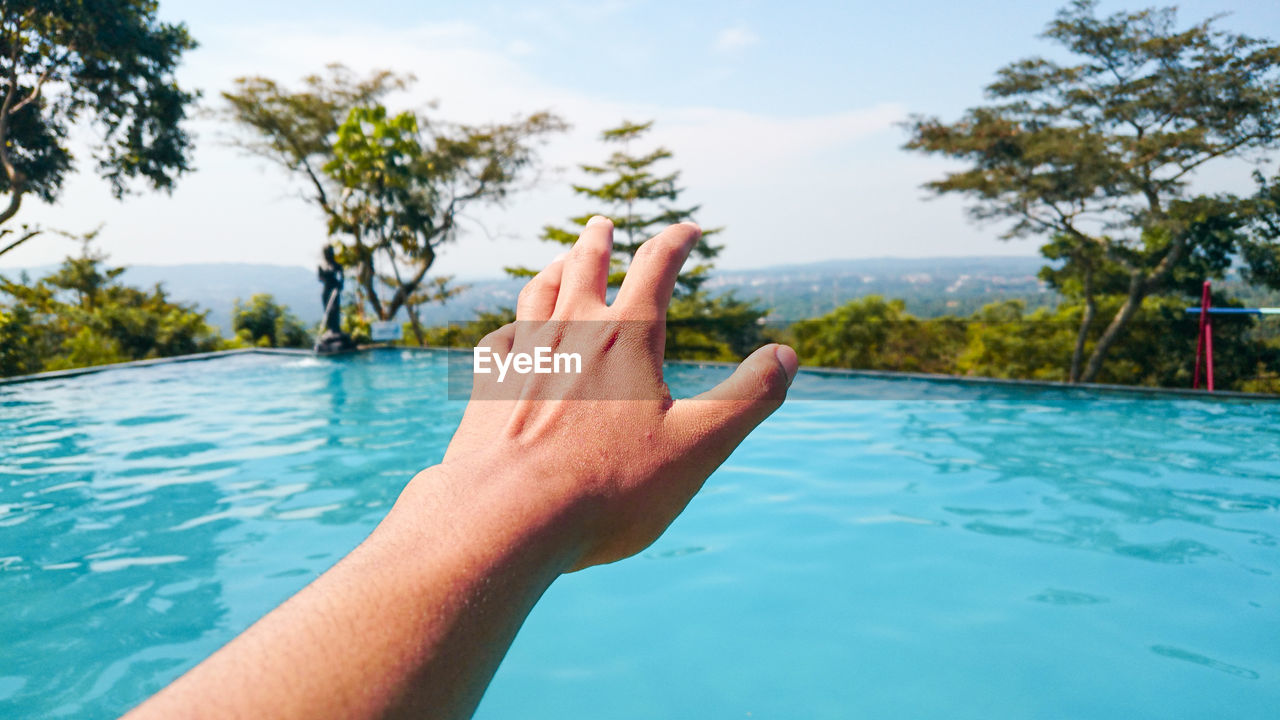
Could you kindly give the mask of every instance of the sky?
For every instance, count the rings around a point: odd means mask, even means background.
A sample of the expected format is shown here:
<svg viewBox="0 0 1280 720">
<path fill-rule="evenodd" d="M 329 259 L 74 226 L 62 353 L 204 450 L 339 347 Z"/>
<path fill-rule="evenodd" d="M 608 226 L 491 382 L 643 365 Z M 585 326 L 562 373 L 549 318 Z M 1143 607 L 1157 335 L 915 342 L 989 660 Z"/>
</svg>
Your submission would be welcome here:
<svg viewBox="0 0 1280 720">
<path fill-rule="evenodd" d="M 202 90 L 204 106 L 215 107 L 236 76 L 262 75 L 288 83 L 338 61 L 362 73 L 383 67 L 418 77 L 413 90 L 387 99 L 392 111 L 437 103 L 430 115 L 459 123 L 498 121 L 544 109 L 560 114 L 573 128 L 539 148 L 543 166 L 530 186 L 501 206 L 470 210 L 463 235 L 441 253 L 433 272 L 468 279 L 500 276 L 504 265 L 541 266 L 560 250 L 536 239 L 542 226 L 591 209 L 568 190 L 579 164 L 608 156 L 598 133 L 624 119 L 656 122 L 649 141 L 672 150 L 687 202 L 701 206 L 695 218 L 706 226 L 724 226 L 719 268 L 742 269 L 845 258 L 1036 254 L 1035 240 L 999 240 L 1000 226 L 970 221 L 961 198 L 933 198 L 919 186 L 951 167 L 944 161 L 903 151 L 903 119 L 917 113 L 952 119 L 983 100 L 982 90 L 1000 66 L 1031 55 L 1056 56 L 1061 50 L 1038 36 L 1060 6 L 1059 2 L 919 0 L 826 2 L 602 0 L 419 2 L 389 0 L 335 1 L 160 0 L 161 19 L 185 23 L 201 46 L 187 55 L 178 75 L 181 85 Z M 229 145 L 236 129 L 204 115 L 193 121 L 195 171 L 181 178 L 172 194 L 144 192 L 116 202 L 86 161 L 53 206 L 29 199 L 17 219 L 76 233 L 102 226 L 98 246 L 120 265 L 237 262 L 313 266 L 326 239 L 324 220 L 282 170 Z M 1224 30 L 1280 37 L 1280 3 L 1263 0 L 1195 0 L 1179 3 L 1184 24 L 1220 14 Z M 0 268 L 48 265 L 77 249 L 73 241 L 47 234 L 0 258 Z M 1228 163 L 1201 179 L 1221 189 L 1247 189 L 1248 167 Z M 1103 14 L 1146 6 L 1106 0 Z M 82 159 L 89 156 L 82 132 L 73 147 Z"/>
</svg>

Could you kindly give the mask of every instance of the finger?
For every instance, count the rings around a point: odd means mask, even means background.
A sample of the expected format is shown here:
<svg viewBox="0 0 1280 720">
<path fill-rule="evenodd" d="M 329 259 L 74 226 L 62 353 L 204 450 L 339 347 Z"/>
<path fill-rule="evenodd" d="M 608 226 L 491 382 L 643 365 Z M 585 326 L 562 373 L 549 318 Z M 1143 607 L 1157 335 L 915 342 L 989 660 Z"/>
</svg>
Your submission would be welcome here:
<svg viewBox="0 0 1280 720">
<path fill-rule="evenodd" d="M 710 465 L 707 474 L 725 460 L 750 432 L 781 405 L 786 396 L 788 388 L 798 369 L 798 359 L 793 349 L 784 345 L 770 344 L 758 349 L 742 362 L 731 376 L 713 388 L 695 397 L 676 401 L 668 413 L 667 421 L 674 432 L 697 451 L 686 456 L 700 458 Z"/>
<path fill-rule="evenodd" d="M 530 280 L 519 293 L 517 304 L 517 321 L 527 321 L 542 322 L 551 318 L 559 294 L 566 253 L 556 258 Z"/>
<path fill-rule="evenodd" d="M 483 363 L 491 369 L 496 366 L 496 357 L 504 357 L 510 354 L 515 339 L 517 326 L 515 323 L 509 323 L 483 337 L 477 344 L 475 348 L 486 348 L 491 352 L 483 359 Z M 497 375 L 492 372 L 486 373 L 476 372 L 472 374 L 472 399 L 489 399 L 495 397 L 496 392 L 499 387 L 496 381 Z M 469 360 L 473 361 L 468 369 L 474 368 L 480 353 L 475 353 Z"/>
<path fill-rule="evenodd" d="M 635 310 L 649 317 L 664 317 L 671 299 L 679 271 L 701 235 L 701 229 L 691 221 L 669 226 L 656 236 L 643 243 L 637 251 L 628 269 L 622 286 L 613 306 Z"/>
<path fill-rule="evenodd" d="M 562 274 L 560 290 L 555 307 L 554 314 L 561 315 L 573 308 L 604 306 L 608 275 L 613 243 L 613 223 L 603 216 L 593 216 L 583 230 L 565 262 Z"/>
</svg>

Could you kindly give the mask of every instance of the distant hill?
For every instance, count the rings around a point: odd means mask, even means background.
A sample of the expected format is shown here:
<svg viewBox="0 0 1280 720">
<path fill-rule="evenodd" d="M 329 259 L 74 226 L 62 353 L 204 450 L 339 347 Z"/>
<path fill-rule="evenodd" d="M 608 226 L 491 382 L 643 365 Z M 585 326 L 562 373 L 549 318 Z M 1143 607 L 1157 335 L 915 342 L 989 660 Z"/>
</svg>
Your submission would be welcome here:
<svg viewBox="0 0 1280 720">
<path fill-rule="evenodd" d="M 991 257 L 887 258 L 844 260 L 717 273 L 705 284 L 707 289 L 717 292 L 734 292 L 738 297 L 758 299 L 761 304 L 772 309 L 770 319 L 774 321 L 792 321 L 824 314 L 854 298 L 872 295 L 903 299 L 909 311 L 924 318 L 947 314 L 968 314 L 990 302 L 1014 298 L 1026 300 L 1030 307 L 1055 304 L 1058 296 L 1038 280 L 1037 273 L 1045 262 L 1041 257 Z"/>
<path fill-rule="evenodd" d="M 823 314 L 856 297 L 874 294 L 904 299 L 909 310 L 918 315 L 967 314 L 991 301 L 1021 297 L 1032 306 L 1053 304 L 1057 297 L 1035 278 L 1044 261 L 1037 257 L 953 257 L 913 259 L 893 258 L 845 260 L 713 273 L 705 288 L 716 293 L 732 292 L 743 299 L 755 299 L 772 310 L 770 320 L 785 322 Z M 309 325 L 321 319 L 320 286 L 313 271 L 303 267 L 233 263 L 160 266 L 144 265 L 130 266 L 121 279 L 130 284 L 147 287 L 162 282 L 173 298 L 209 310 L 209 321 L 229 334 L 233 302 L 263 292 L 272 294 Z M 446 304 L 423 306 L 421 315 L 425 324 L 434 325 L 470 319 L 478 312 L 513 306 L 523 281 L 515 279 L 486 279 L 463 283 L 469 287 Z M 34 278 L 48 272 L 51 267 L 27 269 Z M 3 274 L 14 277 L 19 271 L 6 269 Z"/>
<path fill-rule="evenodd" d="M 148 287 L 160 282 L 177 301 L 194 304 L 209 311 L 208 321 L 229 336 L 233 304 L 237 298 L 246 300 L 256 293 L 270 293 L 280 302 L 286 305 L 308 325 L 319 323 L 322 315 L 320 286 L 315 271 L 300 267 L 241 263 L 220 263 L 165 266 L 130 266 L 121 278 L 128 284 Z"/>
</svg>

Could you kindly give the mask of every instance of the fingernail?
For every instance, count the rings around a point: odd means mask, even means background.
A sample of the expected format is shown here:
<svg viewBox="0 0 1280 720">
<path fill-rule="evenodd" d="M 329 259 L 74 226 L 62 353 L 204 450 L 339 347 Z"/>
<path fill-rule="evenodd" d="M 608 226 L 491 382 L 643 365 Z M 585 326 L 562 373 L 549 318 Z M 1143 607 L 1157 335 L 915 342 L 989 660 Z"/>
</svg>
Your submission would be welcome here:
<svg viewBox="0 0 1280 720">
<path fill-rule="evenodd" d="M 565 260 L 569 256 L 569 252 L 566 251 L 561 253 L 554 257 L 551 263 L 560 262 Z"/>
<path fill-rule="evenodd" d="M 775 349 L 775 356 L 787 375 L 789 387 L 798 372 L 798 357 L 794 349 L 786 345 L 778 345 Z"/>
<path fill-rule="evenodd" d="M 611 220 L 607 217 L 600 215 L 595 215 L 590 218 L 587 223 L 588 227 L 607 223 L 611 224 Z"/>
</svg>

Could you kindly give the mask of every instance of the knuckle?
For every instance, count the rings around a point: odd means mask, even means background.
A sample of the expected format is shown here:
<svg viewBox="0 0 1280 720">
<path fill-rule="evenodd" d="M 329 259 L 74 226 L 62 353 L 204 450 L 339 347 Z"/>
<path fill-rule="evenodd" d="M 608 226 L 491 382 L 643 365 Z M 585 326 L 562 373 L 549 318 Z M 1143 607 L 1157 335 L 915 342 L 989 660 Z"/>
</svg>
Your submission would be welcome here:
<svg viewBox="0 0 1280 720">
<path fill-rule="evenodd" d="M 493 348 L 499 345 L 505 344 L 506 337 L 509 330 L 512 326 L 508 324 L 500 328 L 489 333 L 482 338 L 477 346 Z"/>
</svg>

